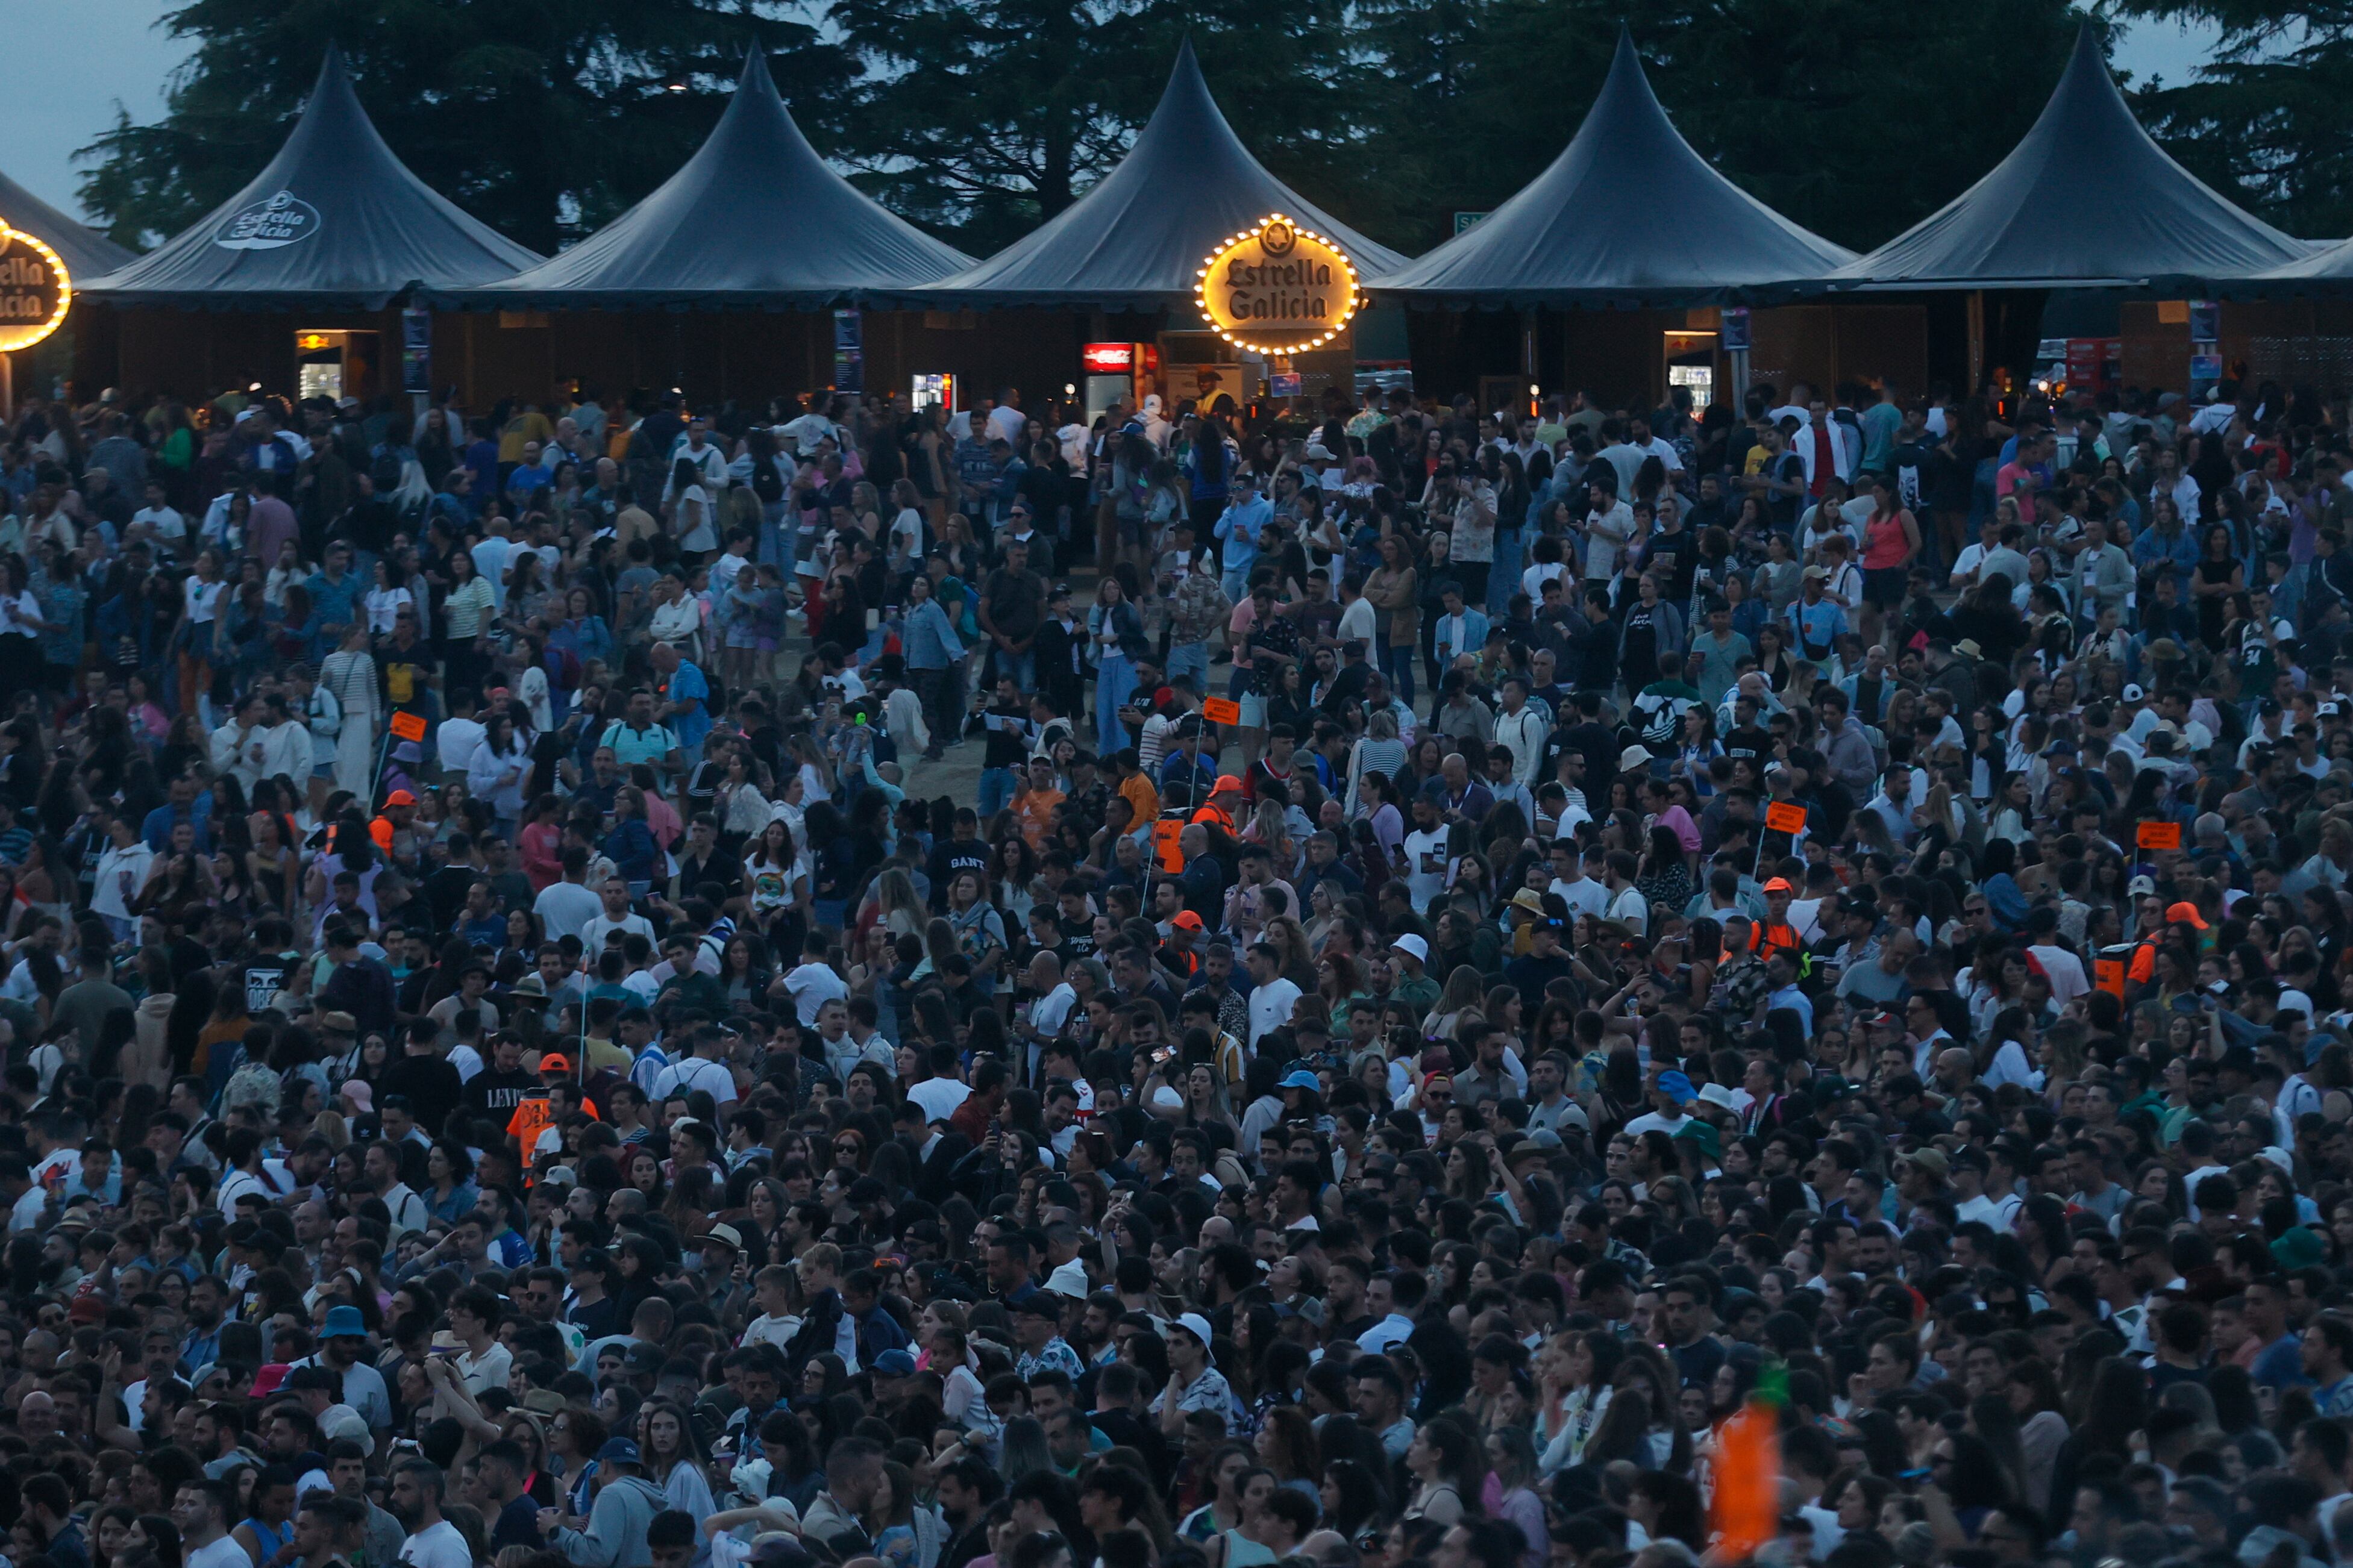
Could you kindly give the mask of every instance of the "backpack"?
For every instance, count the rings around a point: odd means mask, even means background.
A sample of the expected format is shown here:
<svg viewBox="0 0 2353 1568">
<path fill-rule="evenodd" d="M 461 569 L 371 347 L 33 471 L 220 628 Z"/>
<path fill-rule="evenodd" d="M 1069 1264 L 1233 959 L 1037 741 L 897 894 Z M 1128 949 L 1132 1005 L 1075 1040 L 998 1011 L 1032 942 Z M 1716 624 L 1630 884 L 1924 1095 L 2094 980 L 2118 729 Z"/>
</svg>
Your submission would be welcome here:
<svg viewBox="0 0 2353 1568">
<path fill-rule="evenodd" d="M 583 667 L 575 651 L 570 647 L 556 646 L 548 647 L 545 655 L 548 671 L 552 683 L 558 689 L 568 692 L 577 689 L 583 678 Z"/>
<path fill-rule="evenodd" d="M 754 460 L 752 465 L 750 487 L 759 500 L 765 506 L 777 504 L 785 499 L 786 489 L 785 482 L 774 460 Z"/>
</svg>

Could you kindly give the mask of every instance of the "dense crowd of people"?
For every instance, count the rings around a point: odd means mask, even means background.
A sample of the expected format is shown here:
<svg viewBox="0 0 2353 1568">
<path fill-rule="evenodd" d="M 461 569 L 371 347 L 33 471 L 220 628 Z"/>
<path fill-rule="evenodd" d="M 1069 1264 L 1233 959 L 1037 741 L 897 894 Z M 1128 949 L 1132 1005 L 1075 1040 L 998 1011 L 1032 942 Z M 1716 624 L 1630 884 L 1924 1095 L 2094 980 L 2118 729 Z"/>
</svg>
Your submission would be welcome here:
<svg viewBox="0 0 2353 1568">
<path fill-rule="evenodd" d="M 258 396 L 26 404 L 0 444 L 0 1516 L 16 1568 L 1687 1568 L 1744 1557 L 1836 1568 L 2322 1565 L 2353 1554 L 2353 668 L 2346 403 L 2235 381 L 2209 395 L 1750 388 L 1738 406 L 1560 395 L 1505 411 L 1392 392 L 1246 408 L 1140 399 L 1092 416 L 1005 392 L 959 410 L 826 394 L 757 407 L 576 395 L 488 411 Z M 1726 1534 L 1724 1501 L 1762 1468 L 1766 1536 Z"/>
</svg>

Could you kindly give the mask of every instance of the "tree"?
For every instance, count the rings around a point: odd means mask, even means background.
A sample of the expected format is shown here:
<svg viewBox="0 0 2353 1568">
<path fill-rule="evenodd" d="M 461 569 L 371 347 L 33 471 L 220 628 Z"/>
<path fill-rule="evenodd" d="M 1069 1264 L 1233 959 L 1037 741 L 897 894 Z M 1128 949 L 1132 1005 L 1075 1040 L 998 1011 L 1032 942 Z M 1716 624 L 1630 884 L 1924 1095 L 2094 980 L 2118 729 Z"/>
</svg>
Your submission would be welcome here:
<svg viewBox="0 0 2353 1568">
<path fill-rule="evenodd" d="M 1687 138 L 1724 173 L 1785 216 L 1859 251 L 1894 237 L 1965 190 L 2010 152 L 2034 122 L 2068 61 L 2082 18 L 2065 0 L 1988 0 L 1962 6 L 1890 5 L 1882 0 L 1702 0 L 1662 40 L 1662 67 L 1653 74 L 1662 98 Z"/>
<path fill-rule="evenodd" d="M 199 45 L 157 125 L 120 123 L 97 144 L 84 199 L 127 240 L 175 231 L 236 191 L 274 151 L 332 32 L 385 137 L 423 178 L 512 237 L 542 250 L 596 228 L 674 171 L 710 128 L 746 47 L 765 47 L 804 131 L 873 195 L 976 254 L 989 254 L 1065 208 L 1117 162 L 1158 100 L 1179 42 L 1188 35 L 1233 129 L 1272 174 L 1346 224 L 1409 254 L 1446 238 L 1456 209 L 1492 209 L 1542 171 L 1572 136 L 1607 71 L 1623 9 L 1594 0 L 830 0 L 789 10 L 782 0 L 186 0 L 165 24 Z M 1989 0 L 1966 7 L 1923 7 L 1883 0 L 1670 0 L 1632 18 L 1655 91 L 1689 141 L 1728 176 L 1799 223 L 1858 249 L 1883 241 L 1968 187 L 2022 136 L 2063 69 L 2079 17 L 2066 0 Z M 2221 176 L 2244 184 L 2262 172 L 2288 203 L 2327 203 L 2353 189 L 2353 138 L 2319 144 L 2351 65 L 2306 83 L 2248 84 L 2245 105 L 2209 98 L 2179 109 L 2193 167 L 2239 158 Z M 2253 0 L 2126 0 L 2155 14 L 2274 13 Z M 2351 211 L 2305 232 L 2353 232 Z M 2254 124 L 2250 139 L 2199 129 Z"/>
<path fill-rule="evenodd" d="M 2170 85 L 2157 79 L 2133 96 L 2134 107 L 2166 149 L 2192 171 L 2277 226 L 2297 235 L 2332 237 L 2353 233 L 2353 5 L 2342 0 L 2291 6 L 2268 0 L 2123 0 L 2124 14 L 2175 23 L 2206 23 L 2222 29 L 2213 60 L 2190 82 Z"/>
<path fill-rule="evenodd" d="M 1116 158 L 1138 121 L 1115 69 L 1136 29 L 1134 11 L 1121 0 L 837 0 L 828 12 L 849 53 L 867 68 L 841 150 L 861 167 L 860 184 L 902 215 L 980 250 L 997 248 L 1063 209 Z"/>
<path fill-rule="evenodd" d="M 484 221 L 543 253 L 601 226 L 675 171 L 714 123 L 748 47 L 770 50 L 781 89 L 820 124 L 849 88 L 855 63 L 818 45 L 813 26 L 784 16 L 773 0 L 193 0 L 165 16 L 163 26 L 198 47 L 170 90 L 160 123 L 136 126 L 125 116 L 82 155 L 93 164 L 82 184 L 83 201 L 120 242 L 136 245 L 179 230 L 235 193 L 266 163 L 290 128 L 331 41 L 345 50 L 362 101 L 394 151 L 424 180 Z"/>
<path fill-rule="evenodd" d="M 1337 94 L 1343 44 L 1339 0 L 1315 0 L 1270 10 L 1253 0 L 1206 0 L 1179 6 L 1171 0 L 833 0 L 828 18 L 862 68 L 854 110 L 844 116 L 839 150 L 869 193 L 978 255 L 999 248 L 1068 206 L 1120 158 L 1159 100 L 1179 42 L 1189 31 L 1209 79 L 1243 138 L 1280 175 L 1329 168 L 1328 145 L 1341 138 Z"/>
<path fill-rule="evenodd" d="M 2007 153 L 2031 124 L 2064 66 L 2077 21 L 2065 0 L 1993 0 L 1968 7 L 1895 6 L 1883 0 L 1680 0 L 1629 17 L 1654 92 L 1688 142 L 1736 183 L 1804 226 L 1858 249 L 1887 239 L 1957 194 Z M 1379 174 L 1377 237 L 1405 251 L 1422 250 L 1451 234 L 1452 210 L 1493 208 L 1543 170 L 1572 138 L 1608 70 L 1624 8 L 1590 0 L 1478 0 L 1438 9 L 1398 0 L 1373 0 L 1359 8 L 1374 47 L 1356 77 L 1375 132 L 1364 157 Z"/>
</svg>

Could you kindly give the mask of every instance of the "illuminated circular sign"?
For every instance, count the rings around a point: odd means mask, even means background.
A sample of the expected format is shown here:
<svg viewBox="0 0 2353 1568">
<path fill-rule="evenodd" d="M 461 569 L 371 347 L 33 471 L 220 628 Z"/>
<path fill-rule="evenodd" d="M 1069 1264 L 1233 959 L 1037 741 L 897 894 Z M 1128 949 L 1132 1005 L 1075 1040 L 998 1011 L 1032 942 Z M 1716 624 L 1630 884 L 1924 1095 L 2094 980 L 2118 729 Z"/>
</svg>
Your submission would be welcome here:
<svg viewBox="0 0 2353 1568">
<path fill-rule="evenodd" d="M 1281 215 L 1269 215 L 1246 233 L 1229 238 L 1208 258 L 1198 274 L 1197 299 L 1202 318 L 1222 337 L 1240 347 L 1260 353 L 1281 354 L 1310 351 L 1332 341 L 1351 318 L 1359 301 L 1358 278 L 1353 263 L 1336 245 Z"/>
<path fill-rule="evenodd" d="M 38 237 L 0 223 L 0 352 L 16 352 L 35 346 L 54 332 L 65 321 L 72 296 L 69 272 L 57 252 Z"/>
</svg>

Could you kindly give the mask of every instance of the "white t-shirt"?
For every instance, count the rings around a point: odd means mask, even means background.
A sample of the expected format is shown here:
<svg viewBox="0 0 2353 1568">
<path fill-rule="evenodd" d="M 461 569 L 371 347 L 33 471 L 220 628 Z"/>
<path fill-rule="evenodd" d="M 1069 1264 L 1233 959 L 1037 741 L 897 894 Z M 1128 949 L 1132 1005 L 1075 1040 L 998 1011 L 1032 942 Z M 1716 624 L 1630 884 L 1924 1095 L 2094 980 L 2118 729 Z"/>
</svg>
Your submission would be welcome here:
<svg viewBox="0 0 2353 1568">
<path fill-rule="evenodd" d="M 445 1519 L 409 1537 L 400 1551 L 399 1561 L 423 1568 L 473 1568 L 472 1552 L 459 1531 Z M 201 1554 L 191 1554 L 188 1568 L 250 1568 L 250 1557 L 232 1540 L 226 1542 L 237 1553 L 236 1562 L 207 1563 Z"/>
<path fill-rule="evenodd" d="M 131 919 L 127 900 L 135 898 L 144 887 L 156 853 L 142 840 L 135 840 L 127 847 L 110 847 L 100 857 L 90 907 L 97 913 L 125 921 Z M 127 875 L 130 883 L 127 895 L 122 885 Z"/>
<path fill-rule="evenodd" d="M 486 733 L 484 725 L 473 719 L 448 718 L 441 721 L 437 737 L 439 757 L 444 772 L 466 773 Z"/>
<path fill-rule="evenodd" d="M 1252 990 L 1248 1003 L 1249 1045 L 1254 1049 L 1264 1035 L 1288 1024 L 1294 1005 L 1303 993 L 1296 984 L 1279 975 L 1273 980 Z"/>
<path fill-rule="evenodd" d="M 580 884 L 561 880 L 542 890 L 534 900 L 533 912 L 541 918 L 549 941 L 558 941 L 565 935 L 582 936 L 589 921 L 602 916 L 603 907 L 601 897 Z"/>
<path fill-rule="evenodd" d="M 805 962 L 785 975 L 784 984 L 795 1000 L 797 1019 L 802 1027 L 815 1027 L 819 1009 L 828 1000 L 847 1000 L 849 989 L 843 978 L 828 964 Z"/>
<path fill-rule="evenodd" d="M 591 963 L 605 950 L 607 934 L 616 931 L 623 933 L 636 932 L 646 937 L 649 943 L 655 941 L 655 932 L 646 917 L 631 912 L 616 921 L 601 911 L 583 927 L 581 934 L 585 952 Z"/>
<path fill-rule="evenodd" d="M 2049 982 L 2053 1003 L 2062 1007 L 2076 997 L 2087 994 L 2091 987 L 2079 958 L 2068 950 L 2053 946 L 2033 945 L 2028 950 L 2043 969 Z"/>
<path fill-rule="evenodd" d="M 1411 905 L 1417 910 L 1425 910 L 1444 887 L 1451 858 L 1449 829 L 1442 826 L 1432 830 L 1416 830 L 1407 835 L 1403 843 L 1409 865 L 1407 879 Z"/>
<path fill-rule="evenodd" d="M 909 1086 L 906 1090 L 906 1098 L 923 1107 L 928 1121 L 937 1122 L 945 1121 L 970 1095 L 969 1088 L 957 1079 L 934 1077 Z"/>
<path fill-rule="evenodd" d="M 184 515 L 167 505 L 157 509 L 142 508 L 133 513 L 132 521 L 134 525 L 144 523 L 157 540 L 175 544 L 185 540 L 187 531 Z"/>
<path fill-rule="evenodd" d="M 923 516 L 915 508 L 905 508 L 899 512 L 891 525 L 886 551 L 892 557 L 920 558 L 923 549 L 924 525 Z"/>
<path fill-rule="evenodd" d="M 390 635 L 395 628 L 398 611 L 404 605 L 414 605 L 414 597 L 410 590 L 404 586 L 370 588 L 364 600 L 370 630 L 380 635 Z"/>
<path fill-rule="evenodd" d="M 1592 877 L 1581 877 L 1574 883 L 1556 878 L 1551 882 L 1548 890 L 1561 897 L 1569 909 L 1572 916 L 1584 915 L 1598 919 L 1602 917 L 1609 903 L 1609 895 L 1606 885 Z"/>
<path fill-rule="evenodd" d="M 1036 1036 L 1041 1040 L 1050 1040 L 1058 1037 L 1077 1005 L 1076 991 L 1065 981 L 1031 1005 L 1029 1022 Z"/>
<path fill-rule="evenodd" d="M 712 1094 L 715 1105 L 723 1106 L 733 1102 L 737 1098 L 732 1074 L 723 1064 L 712 1059 L 690 1057 L 665 1068 L 656 1078 L 650 1099 L 662 1100 L 674 1093 L 702 1089 Z"/>
<path fill-rule="evenodd" d="M 0 634 L 22 636 L 29 639 L 38 635 L 29 623 L 42 619 L 37 598 L 28 589 L 16 595 L 0 595 Z"/>
</svg>

